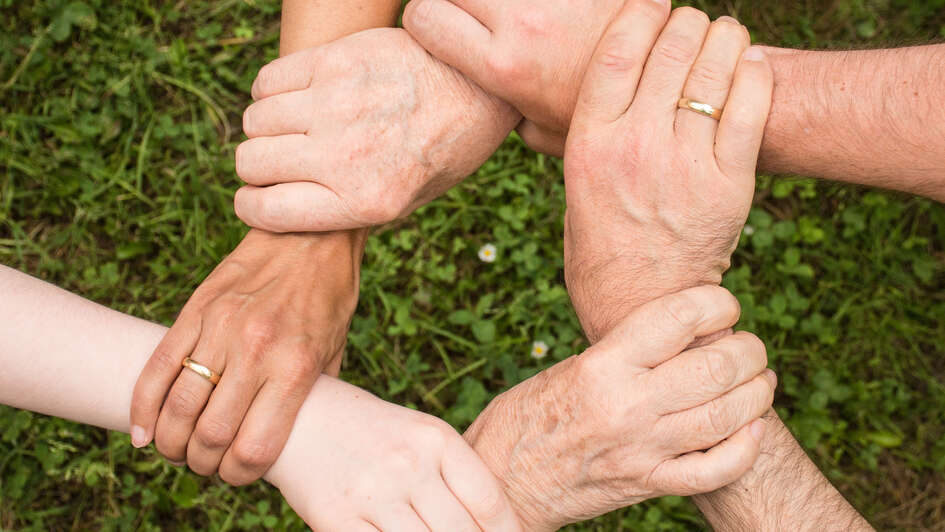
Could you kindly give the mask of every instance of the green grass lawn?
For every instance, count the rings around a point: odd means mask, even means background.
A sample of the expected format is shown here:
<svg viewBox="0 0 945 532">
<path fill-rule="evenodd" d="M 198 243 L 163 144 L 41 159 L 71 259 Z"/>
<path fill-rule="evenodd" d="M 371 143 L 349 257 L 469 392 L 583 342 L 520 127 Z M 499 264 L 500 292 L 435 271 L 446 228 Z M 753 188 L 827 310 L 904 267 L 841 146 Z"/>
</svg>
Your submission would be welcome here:
<svg viewBox="0 0 945 532">
<path fill-rule="evenodd" d="M 241 138 L 240 119 L 256 70 L 278 53 L 278 0 L 114 1 L 0 0 L 0 261 L 119 310 L 169 325 L 191 292 L 246 231 L 232 213 L 232 193 L 238 185 L 231 156 Z M 822 469 L 875 525 L 882 530 L 943 530 L 945 517 L 945 208 L 930 201 L 808 180 L 760 177 L 750 226 L 724 282 L 744 303 L 742 326 L 765 339 L 781 383 L 776 404 L 792 430 Z M 535 154 L 512 137 L 474 177 L 406 220 L 376 232 L 366 252 L 361 301 L 350 337 L 345 377 L 390 401 L 426 410 L 464 428 L 493 395 L 585 346 L 563 285 L 561 240 L 564 199 L 560 161 Z M 262 483 L 238 490 L 165 464 L 152 449 L 134 450 L 126 436 L 0 407 L 0 530 L 300 529 L 303 525 L 274 489 Z M 945 0 L 758 0 L 691 3 L 715 15 L 733 14 L 752 28 L 754 41 L 802 47 L 864 47 L 940 40 L 945 34 Z M 686 499 L 669 497 L 622 510 L 570 530 L 678 530 L 704 527 L 698 512 Z M 535 339 L 551 345 L 551 356 L 539 362 L 528 356 Z M 481 263 L 476 252 L 485 242 L 498 246 L 498 261 Z"/>
</svg>

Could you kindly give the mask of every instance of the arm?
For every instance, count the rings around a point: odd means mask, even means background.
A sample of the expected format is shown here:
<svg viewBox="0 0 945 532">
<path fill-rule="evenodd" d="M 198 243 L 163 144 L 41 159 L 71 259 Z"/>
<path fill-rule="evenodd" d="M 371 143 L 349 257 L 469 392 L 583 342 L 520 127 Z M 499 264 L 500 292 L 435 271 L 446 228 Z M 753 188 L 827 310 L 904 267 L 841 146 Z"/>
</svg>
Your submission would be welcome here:
<svg viewBox="0 0 945 532">
<path fill-rule="evenodd" d="M 773 75 L 766 55 L 756 47 L 743 52 L 749 44 L 747 31 L 732 19 L 720 19 L 710 25 L 706 16 L 690 9 L 676 9 L 657 40 L 627 41 L 621 36 L 645 33 L 651 26 L 640 21 L 653 4 L 649 0 L 631 1 L 603 38 L 589 68 L 572 123 L 565 154 L 565 174 L 568 208 L 565 239 L 566 278 L 577 310 L 592 339 L 610 331 L 612 320 L 652 297 L 660 297 L 674 283 L 684 286 L 708 275 L 717 283 L 727 265 L 751 203 L 754 189 L 755 164 L 771 102 Z M 697 499 L 713 525 L 722 530 L 772 530 L 847 529 L 868 529 L 868 525 L 818 471 L 773 412 L 766 416 L 767 427 L 761 456 L 747 475 L 727 487 Z M 715 107 L 727 107 L 719 122 L 685 110 L 676 110 L 676 99 L 697 96 Z M 636 78 L 643 71 L 638 85 L 604 91 L 600 79 Z M 611 297 L 600 287 L 632 286 L 627 297 Z M 612 122 L 608 119 L 630 106 L 622 118 Z M 653 48 L 645 62 L 641 52 Z"/>
<path fill-rule="evenodd" d="M 819 470 L 772 409 L 765 417 L 766 430 L 762 443 L 762 454 L 751 469 L 737 481 L 711 493 L 695 496 L 693 499 L 715 531 L 724 532 L 774 531 L 789 530 L 803 532 L 814 532 L 824 530 L 869 531 L 874 530 Z"/>
<path fill-rule="evenodd" d="M 208 475 L 218 471 L 226 481 L 238 485 L 258 479 L 278 456 L 304 398 L 322 371 L 336 376 L 341 364 L 347 329 L 357 301 L 360 265 L 366 233 L 365 229 L 345 233 L 279 235 L 254 229 L 196 290 L 167 335 L 156 348 L 138 380 L 131 409 L 132 441 L 139 448 L 154 439 L 157 449 L 172 461 L 186 461 L 195 472 Z M 330 41 L 351 32 L 394 22 L 399 4 L 396 0 L 327 1 L 287 0 L 284 5 L 282 51 L 286 53 Z M 179 365 L 186 356 L 225 376 L 216 388 Z"/>
<path fill-rule="evenodd" d="M 945 81 L 945 45 L 884 50 L 844 52 L 802 52 L 768 48 L 777 86 L 761 152 L 761 168 L 772 172 L 795 173 L 905 191 L 945 201 L 945 108 L 938 103 L 938 90 Z M 561 155 L 583 75 L 597 42 L 624 2 L 617 0 L 516 0 L 502 3 L 485 0 L 412 0 L 404 16 L 404 25 L 425 48 L 525 114 L 526 121 L 520 130 L 527 141 L 546 152 Z"/>
<path fill-rule="evenodd" d="M 455 530 L 462 526 L 489 531 L 516 531 L 519 525 L 497 481 L 457 432 L 437 418 L 381 401 L 365 391 L 324 375 L 311 390 L 307 391 L 295 425 L 282 452 L 263 478 L 279 488 L 289 503 L 313 529 L 367 531 L 411 529 L 420 519 L 434 530 Z M 113 311 L 9 268 L 0 265 L 0 292 L 5 298 L 0 310 L 0 403 L 123 432 L 130 430 L 127 415 L 136 375 L 166 331 L 164 327 Z"/>
<path fill-rule="evenodd" d="M 884 50 L 806 52 L 782 49 L 768 49 L 775 72 L 775 97 L 759 163 L 762 169 L 778 173 L 792 173 L 904 191 L 945 202 L 945 107 L 939 104 L 938 92 L 945 83 L 945 44 Z"/>
</svg>

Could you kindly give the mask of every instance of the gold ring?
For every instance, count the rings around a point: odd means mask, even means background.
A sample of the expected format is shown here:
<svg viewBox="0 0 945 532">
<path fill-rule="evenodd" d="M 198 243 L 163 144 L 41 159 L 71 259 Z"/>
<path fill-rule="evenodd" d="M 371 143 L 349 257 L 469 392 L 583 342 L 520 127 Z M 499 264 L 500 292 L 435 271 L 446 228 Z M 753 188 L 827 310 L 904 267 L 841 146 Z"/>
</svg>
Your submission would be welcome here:
<svg viewBox="0 0 945 532">
<path fill-rule="evenodd" d="M 721 108 L 717 108 L 711 105 L 686 98 L 681 98 L 678 103 L 678 108 L 689 110 L 712 118 L 716 120 L 720 120 L 722 115 L 723 109 Z"/>
<path fill-rule="evenodd" d="M 215 386 L 220 380 L 221 376 L 203 365 L 193 360 L 189 356 L 182 361 L 182 366 L 191 370 L 207 380 Z"/>
</svg>

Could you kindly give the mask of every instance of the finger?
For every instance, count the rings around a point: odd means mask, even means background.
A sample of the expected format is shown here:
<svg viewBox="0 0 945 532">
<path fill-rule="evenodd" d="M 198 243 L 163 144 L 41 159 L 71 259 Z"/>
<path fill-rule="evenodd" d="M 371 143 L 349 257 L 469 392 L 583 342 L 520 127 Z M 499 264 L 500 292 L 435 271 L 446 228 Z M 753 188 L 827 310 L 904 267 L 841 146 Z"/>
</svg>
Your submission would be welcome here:
<svg viewBox="0 0 945 532">
<path fill-rule="evenodd" d="M 701 286 L 661 297 L 638 308 L 619 324 L 593 348 L 596 357 L 618 357 L 638 367 L 653 368 L 680 353 L 698 337 L 731 327 L 737 322 L 740 310 L 739 304 L 733 295 L 720 286 Z"/>
<path fill-rule="evenodd" d="M 763 373 L 720 397 L 702 405 L 683 412 L 667 415 L 659 421 L 661 425 L 667 428 L 678 437 L 673 438 L 673 452 L 686 452 L 710 448 L 736 432 L 752 420 L 759 417 L 769 410 L 772 404 L 777 380 L 772 370 L 765 370 Z M 690 434 L 686 437 L 677 436 L 681 434 Z"/>
<path fill-rule="evenodd" d="M 711 24 L 701 51 L 692 68 L 683 92 L 683 97 L 689 98 L 695 101 L 708 104 L 718 109 L 723 109 L 727 101 L 735 70 L 741 56 L 750 44 L 750 37 L 746 28 L 730 17 L 722 17 Z M 709 153 L 714 147 L 715 134 L 718 123 L 715 119 L 689 110 L 681 109 L 677 111 L 676 126 L 677 137 L 685 145 L 696 147 L 705 147 L 705 153 Z"/>
<path fill-rule="evenodd" d="M 649 55 L 634 101 L 634 119 L 645 119 L 650 123 L 672 128 L 675 120 L 677 106 L 690 71 L 704 41 L 709 25 L 709 19 L 702 11 L 688 7 L 680 7 L 673 12 Z"/>
<path fill-rule="evenodd" d="M 519 135 L 529 148 L 535 151 L 559 158 L 564 156 L 566 132 L 561 133 L 545 128 L 539 126 L 528 120 L 523 120 L 516 130 Z"/>
<path fill-rule="evenodd" d="M 734 482 L 749 470 L 759 456 L 761 443 L 765 429 L 765 421 L 757 419 L 714 447 L 705 452 L 696 451 L 662 463 L 654 471 L 650 478 L 658 486 L 663 494 L 687 496 L 713 491 Z"/>
<path fill-rule="evenodd" d="M 491 32 L 476 18 L 450 0 L 413 0 L 406 6 L 403 16 L 403 25 L 415 40 L 435 57 L 466 75 L 488 90 L 493 85 L 487 60 L 492 41 Z"/>
<path fill-rule="evenodd" d="M 739 332 L 720 339 L 710 345 L 685 351 L 653 369 L 645 378 L 653 380 L 651 389 L 657 391 L 651 397 L 655 405 L 663 405 L 656 409 L 659 416 L 687 410 L 717 398 L 757 376 L 768 365 L 765 344 L 755 335 L 745 332 Z"/>
<path fill-rule="evenodd" d="M 633 100 L 648 54 L 658 37 L 668 18 L 670 6 L 668 1 L 630 0 L 624 6 L 605 32 L 588 66 L 576 106 L 574 120 L 581 124 L 589 121 L 596 124 L 612 122 L 622 115 L 628 108 Z"/>
<path fill-rule="evenodd" d="M 235 440 L 225 453 L 219 469 L 219 475 L 227 483 L 238 486 L 248 484 L 262 477 L 279 456 L 289 436 L 297 414 L 305 398 L 313 386 L 317 373 L 312 376 L 306 376 L 296 383 L 286 383 L 269 381 L 264 384 L 255 398 L 239 429 Z"/>
<path fill-rule="evenodd" d="M 237 190 L 234 202 L 236 214 L 245 223 L 251 227 L 278 233 L 293 232 L 314 232 L 344 230 L 365 227 L 373 224 L 366 223 L 352 213 L 345 202 L 333 191 L 322 184 L 307 182 L 291 182 L 264 187 L 245 186 Z"/>
<path fill-rule="evenodd" d="M 191 314 L 185 310 L 166 334 L 148 360 L 136 382 L 132 399 L 130 418 L 132 443 L 139 448 L 148 445 L 154 436 L 156 423 L 168 393 L 175 380 L 181 372 L 183 359 L 192 352 L 199 338 L 201 327 L 200 313 Z"/>
<path fill-rule="evenodd" d="M 280 183 L 299 181 L 319 182 L 321 175 L 320 168 L 324 155 L 319 152 L 311 138 L 301 134 L 288 134 L 272 137 L 261 137 L 253 138 L 242 143 L 237 147 L 235 158 L 237 174 L 245 183 L 256 186 L 267 186 Z"/>
<path fill-rule="evenodd" d="M 187 445 L 187 462 L 190 469 L 201 475 L 208 476 L 217 472 L 225 452 L 234 440 L 242 422 L 262 384 L 251 372 L 240 370 L 238 366 L 233 366 L 212 392 L 208 403 L 198 419 L 194 430 Z"/>
<path fill-rule="evenodd" d="M 427 526 L 412 507 L 407 504 L 399 504 L 391 507 L 381 508 L 376 510 L 376 517 L 372 516 L 368 520 L 373 526 L 384 532 L 430 532 L 431 528 Z"/>
<path fill-rule="evenodd" d="M 302 90 L 308 88 L 314 79 L 322 79 L 329 78 L 350 68 L 350 61 L 344 54 L 336 53 L 332 44 L 308 48 L 277 59 L 261 68 L 252 86 L 252 96 L 254 100 L 260 100 L 282 93 Z"/>
<path fill-rule="evenodd" d="M 773 74 L 770 63 L 761 48 L 753 46 L 744 53 L 735 73 L 732 88 L 718 128 L 715 146 L 715 154 L 720 168 L 727 176 L 753 181 L 759 152 L 771 105 L 773 89 Z"/>
<path fill-rule="evenodd" d="M 414 494 L 411 505 L 427 526 L 434 531 L 479 531 L 479 527 L 463 506 L 457 500 L 453 493 L 443 484 L 439 482 L 430 482 L 419 488 L 418 493 Z"/>
<path fill-rule="evenodd" d="M 155 446 L 160 453 L 170 460 L 179 462 L 187 459 L 187 445 L 197 421 L 215 386 L 202 376 L 187 368 L 182 368 L 168 395 L 159 415 L 155 431 Z M 206 335 L 199 341 L 191 359 L 220 375 L 224 372 L 225 358 L 214 346 L 220 343 L 211 344 Z"/>
<path fill-rule="evenodd" d="M 256 101 L 245 110 L 243 116 L 243 132 L 250 139 L 263 136 L 273 136 L 295 134 L 304 134 L 310 129 L 313 117 L 317 117 L 319 111 L 312 90 L 299 90 L 276 94 Z"/>
<path fill-rule="evenodd" d="M 521 531 L 518 519 L 499 482 L 475 451 L 461 439 L 450 440 L 446 449 L 441 467 L 441 473 L 448 488 L 463 505 L 482 530 L 488 532 L 497 531 Z"/>
</svg>

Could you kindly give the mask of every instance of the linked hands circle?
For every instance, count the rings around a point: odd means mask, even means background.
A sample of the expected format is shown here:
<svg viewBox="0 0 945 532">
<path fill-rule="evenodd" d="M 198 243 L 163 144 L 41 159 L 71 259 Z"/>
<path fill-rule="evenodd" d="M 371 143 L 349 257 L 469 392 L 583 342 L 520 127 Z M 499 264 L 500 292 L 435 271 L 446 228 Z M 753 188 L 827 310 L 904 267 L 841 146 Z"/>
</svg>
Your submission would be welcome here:
<svg viewBox="0 0 945 532">
<path fill-rule="evenodd" d="M 193 360 L 189 357 L 187 357 L 181 362 L 182 367 L 187 368 L 209 381 L 214 386 L 219 383 L 221 376 L 205 366 Z"/>
<path fill-rule="evenodd" d="M 678 103 L 678 108 L 689 110 L 712 118 L 718 121 L 721 119 L 723 108 L 717 108 L 711 105 L 687 98 L 681 98 Z"/>
</svg>

